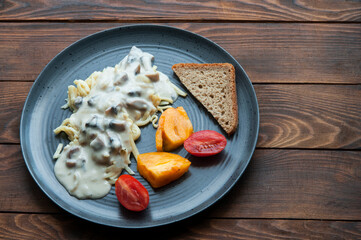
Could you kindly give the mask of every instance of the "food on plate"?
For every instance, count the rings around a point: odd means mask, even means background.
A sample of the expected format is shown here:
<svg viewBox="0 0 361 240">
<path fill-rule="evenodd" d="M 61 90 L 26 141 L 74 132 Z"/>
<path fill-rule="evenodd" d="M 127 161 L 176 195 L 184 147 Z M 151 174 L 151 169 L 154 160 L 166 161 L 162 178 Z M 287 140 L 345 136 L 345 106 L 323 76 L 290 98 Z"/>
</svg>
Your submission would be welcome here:
<svg viewBox="0 0 361 240">
<path fill-rule="evenodd" d="M 156 113 L 165 109 L 177 99 L 178 95 L 187 95 L 171 83 L 166 75 L 156 70 L 152 63 L 154 56 L 133 46 L 128 55 L 114 67 L 107 67 L 101 72 L 94 72 L 85 80 L 75 80 L 73 85 L 69 86 L 67 103 L 64 108 L 69 107 L 73 112 L 71 116 L 65 119 L 61 125 L 54 130 L 55 134 L 65 132 L 71 142 L 62 150 L 58 148 L 54 156 L 57 160 L 54 169 L 57 178 L 70 194 L 80 199 L 89 198 L 100 198 L 106 195 L 124 169 L 133 175 L 133 171 L 129 168 L 131 152 L 137 158 L 138 151 L 134 141 L 140 136 L 140 127 L 152 122 L 154 126 L 157 119 Z"/>
<path fill-rule="evenodd" d="M 139 173 L 150 183 L 153 188 L 158 188 L 163 186 L 181 177 L 185 173 L 187 172 L 189 167 L 191 163 L 190 161 L 176 154 L 165 152 L 151 152 L 149 153 L 139 154 L 137 160 L 137 168 Z"/>
<path fill-rule="evenodd" d="M 193 127 L 191 122 L 186 112 L 183 107 L 178 107 L 176 108 L 169 108 L 163 112 L 160 118 L 159 117 L 158 128 L 156 134 L 156 145 L 157 151 L 170 151 L 174 150 L 182 145 L 185 140 L 191 135 L 193 131 Z"/>
<path fill-rule="evenodd" d="M 213 116 L 224 130 L 226 132 L 230 135 L 236 130 L 238 123 L 238 112 L 236 88 L 235 77 L 235 70 L 232 64 L 226 63 L 203 64 L 189 63 L 181 63 L 173 65 L 172 69 L 183 84 L 192 94 Z"/>
<path fill-rule="evenodd" d="M 201 157 L 205 157 L 210 156 L 217 154 L 223 150 L 226 146 L 227 142 L 226 138 L 221 134 L 215 131 L 211 130 L 204 130 L 193 133 L 184 143 L 184 148 L 191 154 L 195 156 Z"/>
<path fill-rule="evenodd" d="M 125 208 L 129 210 L 138 212 L 146 209 L 149 203 L 149 194 L 145 187 L 136 179 L 130 175 L 124 174 L 119 177 L 115 183 L 115 192 L 118 200 Z"/>
</svg>

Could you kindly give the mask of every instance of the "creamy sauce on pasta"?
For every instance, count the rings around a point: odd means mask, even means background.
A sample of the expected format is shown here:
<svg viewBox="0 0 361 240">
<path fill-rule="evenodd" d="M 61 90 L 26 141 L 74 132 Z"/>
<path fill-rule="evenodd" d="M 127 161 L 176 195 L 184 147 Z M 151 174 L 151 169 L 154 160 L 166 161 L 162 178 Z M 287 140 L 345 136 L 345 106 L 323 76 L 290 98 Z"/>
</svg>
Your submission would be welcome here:
<svg viewBox="0 0 361 240">
<path fill-rule="evenodd" d="M 57 134 L 63 131 L 67 134 L 71 142 L 64 148 L 55 164 L 54 170 L 57 178 L 70 194 L 80 199 L 91 198 L 100 198 L 106 195 L 123 169 L 131 171 L 128 166 L 130 154 L 136 155 L 137 151 L 134 141 L 139 137 L 140 131 L 138 127 L 146 124 L 152 121 L 162 100 L 171 103 L 177 98 L 178 94 L 166 75 L 160 72 L 152 64 L 154 56 L 133 46 L 128 55 L 118 64 L 114 67 L 107 67 L 101 72 L 94 72 L 86 81 L 80 80 L 73 81 L 78 87 L 69 86 L 68 106 L 73 110 L 73 114 L 53 131 Z"/>
</svg>

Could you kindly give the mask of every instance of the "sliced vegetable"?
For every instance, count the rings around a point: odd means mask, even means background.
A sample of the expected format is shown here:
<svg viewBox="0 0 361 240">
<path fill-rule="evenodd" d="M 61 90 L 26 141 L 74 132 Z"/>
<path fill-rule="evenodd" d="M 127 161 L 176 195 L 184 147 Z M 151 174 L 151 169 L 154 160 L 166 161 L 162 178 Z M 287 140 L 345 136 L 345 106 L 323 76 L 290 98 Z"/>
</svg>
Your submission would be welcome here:
<svg viewBox="0 0 361 240">
<path fill-rule="evenodd" d="M 158 152 L 162 152 L 163 150 L 163 133 L 164 123 L 166 115 L 167 114 L 164 114 L 166 111 L 160 116 L 158 123 L 158 128 L 156 132 L 156 148 Z"/>
<path fill-rule="evenodd" d="M 141 211 L 147 208 L 149 201 L 149 196 L 148 192 L 144 186 L 136 179 L 130 175 L 124 174 L 119 177 L 115 183 L 115 191 L 119 202 L 127 209 L 133 211 Z"/>
<path fill-rule="evenodd" d="M 169 108 L 165 111 L 163 113 L 159 120 L 158 127 L 156 134 L 156 143 L 157 151 L 171 151 L 177 148 L 182 145 L 185 140 L 191 135 L 193 131 L 193 127 L 191 122 L 188 117 L 188 116 L 183 107 L 175 108 Z"/>
<path fill-rule="evenodd" d="M 164 152 L 152 152 L 138 155 L 137 163 L 137 167 L 140 174 L 150 183 L 152 187 L 157 188 L 161 187 L 181 177 L 188 169 L 191 163 L 190 161 L 176 154 Z"/>
<path fill-rule="evenodd" d="M 211 130 L 202 130 L 204 131 L 199 131 L 192 134 L 184 143 L 184 148 L 191 154 L 195 156 L 204 157 L 213 155 L 217 154 L 222 151 L 225 147 L 227 143 L 227 141 L 225 137 L 221 134 L 215 131 Z"/>
</svg>

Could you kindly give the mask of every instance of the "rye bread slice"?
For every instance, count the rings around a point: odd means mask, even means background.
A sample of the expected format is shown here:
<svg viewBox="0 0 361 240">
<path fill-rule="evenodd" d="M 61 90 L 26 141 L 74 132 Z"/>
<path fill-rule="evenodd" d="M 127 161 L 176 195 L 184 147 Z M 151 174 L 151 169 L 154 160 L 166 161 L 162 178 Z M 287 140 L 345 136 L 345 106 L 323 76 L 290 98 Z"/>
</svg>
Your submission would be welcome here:
<svg viewBox="0 0 361 240">
<path fill-rule="evenodd" d="M 223 129 L 230 135 L 236 130 L 238 123 L 238 110 L 236 89 L 235 76 L 235 70 L 233 65 L 228 63 L 199 64 L 193 63 L 180 63 L 172 66 L 172 69 L 179 78 L 182 83 L 191 93 L 212 115 L 218 122 Z"/>
</svg>

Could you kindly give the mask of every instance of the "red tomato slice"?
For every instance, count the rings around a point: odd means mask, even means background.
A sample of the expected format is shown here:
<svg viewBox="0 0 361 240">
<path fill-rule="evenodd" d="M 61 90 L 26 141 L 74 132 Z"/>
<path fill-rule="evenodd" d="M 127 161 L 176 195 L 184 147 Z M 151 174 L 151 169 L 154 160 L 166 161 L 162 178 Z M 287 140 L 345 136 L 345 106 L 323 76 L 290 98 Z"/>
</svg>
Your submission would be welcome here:
<svg viewBox="0 0 361 240">
<path fill-rule="evenodd" d="M 136 179 L 130 175 L 124 175 L 120 176 L 115 183 L 115 192 L 119 202 L 127 209 L 133 211 L 141 211 L 147 208 L 149 201 L 149 196 L 148 192 L 144 186 Z"/>
<path fill-rule="evenodd" d="M 191 154 L 195 156 L 204 157 L 214 155 L 222 151 L 225 147 L 227 143 L 227 141 L 225 137 L 221 134 L 215 131 L 211 130 L 202 130 L 204 131 L 199 131 L 192 134 L 184 143 L 184 148 Z"/>
</svg>

